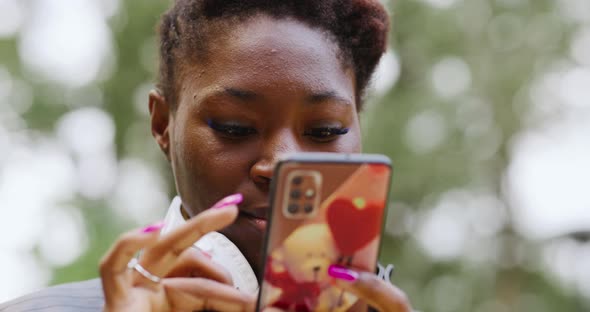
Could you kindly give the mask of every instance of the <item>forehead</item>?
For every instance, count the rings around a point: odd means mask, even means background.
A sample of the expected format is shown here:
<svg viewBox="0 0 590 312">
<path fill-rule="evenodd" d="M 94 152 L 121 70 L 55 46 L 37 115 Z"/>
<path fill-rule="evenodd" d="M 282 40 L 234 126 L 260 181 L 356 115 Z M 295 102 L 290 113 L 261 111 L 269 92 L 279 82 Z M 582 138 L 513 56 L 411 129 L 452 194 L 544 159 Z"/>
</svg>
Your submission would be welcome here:
<svg viewBox="0 0 590 312">
<path fill-rule="evenodd" d="M 354 76 L 352 68 L 345 66 L 340 56 L 338 46 L 325 34 L 298 21 L 290 19 L 277 19 L 261 14 L 243 21 L 228 26 L 232 27 L 220 36 L 209 38 L 206 62 L 195 65 L 193 69 L 189 69 L 186 73 L 191 82 L 201 88 L 211 86 L 211 84 L 237 86 L 262 89 L 266 88 L 299 89 L 303 88 L 311 92 L 330 90 L 354 101 Z"/>
</svg>

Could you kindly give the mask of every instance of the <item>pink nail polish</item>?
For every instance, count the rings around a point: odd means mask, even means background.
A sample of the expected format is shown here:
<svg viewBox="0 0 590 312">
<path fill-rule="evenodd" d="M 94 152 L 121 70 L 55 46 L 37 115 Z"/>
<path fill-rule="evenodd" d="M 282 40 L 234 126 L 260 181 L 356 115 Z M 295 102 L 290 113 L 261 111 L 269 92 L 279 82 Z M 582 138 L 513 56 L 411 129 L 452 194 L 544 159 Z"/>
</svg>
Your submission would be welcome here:
<svg viewBox="0 0 590 312">
<path fill-rule="evenodd" d="M 243 198 L 242 194 L 238 193 L 236 194 L 230 195 L 224 198 L 211 207 L 213 209 L 218 209 L 226 207 L 232 205 L 236 205 L 242 202 Z"/>
<path fill-rule="evenodd" d="M 141 230 L 141 232 L 146 233 L 150 233 L 161 230 L 164 227 L 165 223 L 161 221 L 147 226 Z"/>
<path fill-rule="evenodd" d="M 331 277 L 342 280 L 350 282 L 356 281 L 360 275 L 356 272 L 341 266 L 335 265 L 331 265 L 328 269 L 328 275 Z"/>
</svg>

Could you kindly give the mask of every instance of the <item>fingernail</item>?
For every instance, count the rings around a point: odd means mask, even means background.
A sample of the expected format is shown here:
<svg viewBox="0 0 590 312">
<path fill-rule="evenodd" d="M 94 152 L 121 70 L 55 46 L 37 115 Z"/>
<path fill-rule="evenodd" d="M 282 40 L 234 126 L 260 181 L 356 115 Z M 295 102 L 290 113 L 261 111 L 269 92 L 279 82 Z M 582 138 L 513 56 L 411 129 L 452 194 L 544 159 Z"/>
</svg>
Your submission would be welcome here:
<svg viewBox="0 0 590 312">
<path fill-rule="evenodd" d="M 230 195 L 224 198 L 211 207 L 213 209 L 218 209 L 226 207 L 230 205 L 236 205 L 242 202 L 243 198 L 242 194 L 238 193 L 236 194 Z"/>
<path fill-rule="evenodd" d="M 151 233 L 160 230 L 164 227 L 165 223 L 162 221 L 155 223 L 147 226 L 141 230 L 141 232 L 146 233 Z"/>
<path fill-rule="evenodd" d="M 331 265 L 328 269 L 328 275 L 331 277 L 342 280 L 350 282 L 356 281 L 358 279 L 359 275 L 357 272 L 353 271 L 341 266 L 335 265 Z"/>
</svg>

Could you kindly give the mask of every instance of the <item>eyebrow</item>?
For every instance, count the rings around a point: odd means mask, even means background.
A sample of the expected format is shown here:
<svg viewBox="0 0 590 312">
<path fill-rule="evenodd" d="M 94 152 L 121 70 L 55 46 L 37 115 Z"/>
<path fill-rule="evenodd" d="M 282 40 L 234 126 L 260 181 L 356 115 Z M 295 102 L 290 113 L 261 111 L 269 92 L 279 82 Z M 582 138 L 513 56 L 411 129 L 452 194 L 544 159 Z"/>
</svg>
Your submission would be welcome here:
<svg viewBox="0 0 590 312">
<path fill-rule="evenodd" d="M 261 97 L 258 94 L 252 91 L 241 89 L 234 88 L 230 87 L 226 87 L 221 90 L 218 94 L 223 95 L 225 95 L 240 99 L 240 100 L 249 101 L 254 100 Z"/>
<path fill-rule="evenodd" d="M 253 91 L 243 89 L 239 89 L 234 87 L 223 87 L 216 91 L 212 93 L 213 96 L 227 96 L 238 99 L 245 102 L 248 102 L 263 98 L 263 96 Z M 344 105 L 354 106 L 350 100 L 338 95 L 335 91 L 323 91 L 321 92 L 313 93 L 305 98 L 305 102 L 308 104 L 320 104 L 324 102 L 333 102 Z"/>
<path fill-rule="evenodd" d="M 334 102 L 345 105 L 353 106 L 353 104 L 350 100 L 338 95 L 336 92 L 332 91 L 323 91 L 325 92 L 321 92 L 310 95 L 307 99 L 307 102 L 313 104 L 318 104 L 320 103 L 329 101 Z"/>
</svg>

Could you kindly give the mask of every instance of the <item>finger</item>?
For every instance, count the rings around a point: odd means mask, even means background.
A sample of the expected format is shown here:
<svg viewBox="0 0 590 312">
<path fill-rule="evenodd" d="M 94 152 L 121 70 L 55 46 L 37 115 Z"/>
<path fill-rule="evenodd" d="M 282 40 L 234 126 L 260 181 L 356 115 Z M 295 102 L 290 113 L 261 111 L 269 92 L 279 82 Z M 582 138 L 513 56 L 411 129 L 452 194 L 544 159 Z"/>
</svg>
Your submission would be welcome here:
<svg viewBox="0 0 590 312">
<path fill-rule="evenodd" d="M 170 278 L 163 281 L 169 300 L 174 310 L 202 311 L 203 310 L 228 311 L 255 311 L 256 297 L 252 295 L 242 292 L 230 286 L 207 279 L 203 278 Z"/>
<path fill-rule="evenodd" d="M 233 281 L 230 273 L 221 266 L 211 260 L 211 256 L 197 248 L 188 248 L 180 255 L 171 271 L 165 277 L 201 277 L 211 279 L 224 284 L 233 285 Z"/>
<path fill-rule="evenodd" d="M 329 275 L 335 278 L 338 286 L 350 292 L 377 309 L 382 312 L 410 312 L 411 308 L 407 296 L 399 289 L 393 285 L 377 277 L 377 275 L 367 272 L 358 272 L 347 268 L 332 266 L 329 270 Z"/>
<path fill-rule="evenodd" d="M 105 297 L 107 301 L 118 294 L 124 294 L 125 287 L 124 282 L 127 270 L 127 265 L 137 252 L 143 248 L 149 247 L 157 242 L 160 231 L 165 224 L 161 222 L 146 227 L 140 230 L 134 230 L 121 235 L 115 243 L 107 252 L 100 262 L 99 269 Z"/>
<path fill-rule="evenodd" d="M 174 250 L 183 250 L 191 246 L 204 235 L 210 232 L 222 229 L 232 223 L 236 218 L 238 214 L 238 209 L 236 205 L 230 205 L 222 208 L 210 209 L 204 211 L 191 219 L 185 224 L 164 237 L 158 245 L 168 249 L 172 248 Z"/>
<path fill-rule="evenodd" d="M 176 261 L 183 251 L 192 245 L 204 235 L 212 231 L 221 229 L 232 223 L 238 215 L 238 210 L 236 205 L 230 205 L 223 208 L 215 209 L 209 209 L 197 215 L 165 236 L 161 237 L 157 244 L 145 250 L 141 259 L 141 265 L 157 276 L 165 276 L 173 267 Z"/>
</svg>

